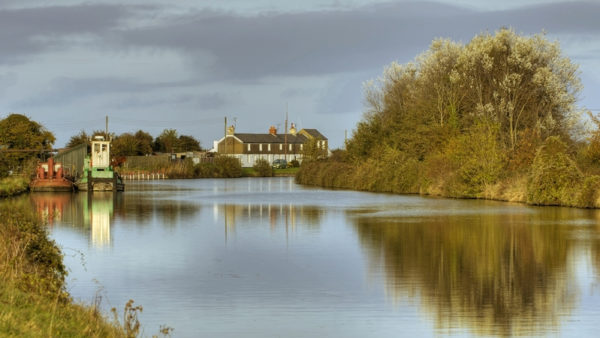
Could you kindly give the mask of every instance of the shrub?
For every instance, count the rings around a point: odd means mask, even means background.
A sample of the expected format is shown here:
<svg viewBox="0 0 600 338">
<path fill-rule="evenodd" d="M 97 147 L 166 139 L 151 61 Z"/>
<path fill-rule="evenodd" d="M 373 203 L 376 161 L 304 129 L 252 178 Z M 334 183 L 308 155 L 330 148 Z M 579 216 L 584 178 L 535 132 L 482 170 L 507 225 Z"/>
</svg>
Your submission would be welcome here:
<svg viewBox="0 0 600 338">
<path fill-rule="evenodd" d="M 223 156 L 219 156 L 215 158 L 214 163 L 216 170 L 217 177 L 226 178 L 230 178 L 241 177 L 242 173 L 242 169 L 240 161 L 236 157 Z"/>
<path fill-rule="evenodd" d="M 300 167 L 300 162 L 298 160 L 294 159 L 289 162 L 289 166 L 295 168 Z"/>
<path fill-rule="evenodd" d="M 446 148 L 445 154 L 455 169 L 455 174 L 449 179 L 445 188 L 447 195 L 455 197 L 480 197 L 487 187 L 496 183 L 501 177 L 505 170 L 506 154 L 501 148 L 497 140 L 498 134 L 498 126 L 489 125 L 484 123 L 478 123 L 471 128 L 468 132 L 450 140 Z"/>
<path fill-rule="evenodd" d="M 64 279 L 67 273 L 62 261 L 62 254 L 55 242 L 49 239 L 46 228 L 26 206 L 5 204 L 0 209 L 0 218 L 2 222 L 0 229 L 0 280 L 5 282 L 9 279 L 14 278 L 22 290 L 29 291 L 43 295 L 58 295 L 65 301 L 68 297 L 64 289 Z"/>
<path fill-rule="evenodd" d="M 538 148 L 532 166 L 527 189 L 527 202 L 532 204 L 545 205 L 574 205 L 577 203 L 576 198 L 576 190 L 582 183 L 583 176 L 573 161 L 567 153 L 567 146 L 557 136 L 553 136 L 547 138 L 542 146 Z M 592 184 L 591 180 L 588 184 Z"/>
<path fill-rule="evenodd" d="M 580 189 L 579 187 L 574 207 L 575 206 L 579 207 L 590 208 L 597 207 L 598 205 L 597 201 L 599 196 L 600 188 L 600 176 L 594 175 L 585 178 L 582 183 Z"/>
<path fill-rule="evenodd" d="M 216 177 L 217 170 L 216 169 L 215 165 L 212 163 L 198 163 L 198 164 L 194 166 L 194 177 L 199 178 L 211 178 Z"/>
<path fill-rule="evenodd" d="M 261 158 L 257 160 L 253 166 L 253 168 L 255 171 L 257 176 L 262 177 L 269 177 L 273 176 L 273 169 L 271 165 L 266 159 Z"/>
</svg>

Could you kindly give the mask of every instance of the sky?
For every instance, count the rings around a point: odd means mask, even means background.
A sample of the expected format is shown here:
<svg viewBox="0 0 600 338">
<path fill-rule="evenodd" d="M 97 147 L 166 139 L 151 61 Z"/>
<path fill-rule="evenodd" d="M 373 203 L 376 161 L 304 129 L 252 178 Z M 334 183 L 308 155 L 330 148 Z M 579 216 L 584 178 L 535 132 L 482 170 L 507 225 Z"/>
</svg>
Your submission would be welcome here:
<svg viewBox="0 0 600 338">
<path fill-rule="evenodd" d="M 286 114 L 300 128 L 316 128 L 327 137 L 331 148 L 342 147 L 346 130 L 349 136 L 365 111 L 363 83 L 379 77 L 391 62 L 407 63 L 427 49 L 434 38 L 446 38 L 465 43 L 478 34 L 509 27 L 521 34 L 530 35 L 544 32 L 549 40 L 559 42 L 564 55 L 578 65 L 584 89 L 579 97 L 578 106 L 593 110 L 600 109 L 600 41 L 600 1 L 504 0 L 500 1 L 468 0 L 407 1 L 331 0 L 278 1 L 262 0 L 193 1 L 189 0 L 0 0 L 0 119 L 11 113 L 24 114 L 43 125 L 57 136 L 56 147 L 62 147 L 79 131 L 103 130 L 108 115 L 110 131 L 119 134 L 143 129 L 156 137 L 165 128 L 176 129 L 179 134 L 195 136 L 206 149 L 224 134 L 224 117 L 242 133 L 267 133 L 271 124 L 283 132 Z"/>
</svg>

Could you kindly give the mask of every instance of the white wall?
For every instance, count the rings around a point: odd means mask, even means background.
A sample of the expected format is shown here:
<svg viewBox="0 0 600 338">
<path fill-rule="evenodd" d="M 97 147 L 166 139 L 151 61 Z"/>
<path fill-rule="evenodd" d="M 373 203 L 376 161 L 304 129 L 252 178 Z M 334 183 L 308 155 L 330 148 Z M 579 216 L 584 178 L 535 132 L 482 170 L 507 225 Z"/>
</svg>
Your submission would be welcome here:
<svg viewBox="0 0 600 338">
<path fill-rule="evenodd" d="M 295 159 L 301 162 L 302 158 L 302 154 L 296 153 L 298 154 L 287 154 L 287 156 L 283 154 L 243 154 L 227 155 L 238 158 L 241 161 L 242 167 L 252 167 L 259 158 L 263 158 L 272 164 L 275 159 L 282 159 L 286 158 L 288 163 Z"/>
</svg>

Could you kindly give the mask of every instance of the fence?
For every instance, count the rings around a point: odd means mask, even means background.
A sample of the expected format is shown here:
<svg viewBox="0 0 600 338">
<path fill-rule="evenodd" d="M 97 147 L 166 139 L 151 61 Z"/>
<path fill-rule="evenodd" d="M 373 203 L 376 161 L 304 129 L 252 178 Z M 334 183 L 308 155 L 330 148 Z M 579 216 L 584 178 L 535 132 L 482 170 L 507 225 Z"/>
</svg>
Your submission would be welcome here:
<svg viewBox="0 0 600 338">
<path fill-rule="evenodd" d="M 150 173 L 144 172 L 131 172 L 127 173 L 121 173 L 120 175 L 123 180 L 139 180 L 137 181 L 146 180 L 158 180 L 167 178 L 165 174 L 160 172 L 154 172 Z"/>
</svg>

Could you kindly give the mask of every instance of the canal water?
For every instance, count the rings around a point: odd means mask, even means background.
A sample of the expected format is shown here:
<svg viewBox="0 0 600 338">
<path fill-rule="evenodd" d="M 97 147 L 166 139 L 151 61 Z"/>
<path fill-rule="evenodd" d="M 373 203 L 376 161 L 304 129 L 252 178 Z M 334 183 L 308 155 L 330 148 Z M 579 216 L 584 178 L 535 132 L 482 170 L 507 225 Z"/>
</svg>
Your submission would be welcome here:
<svg viewBox="0 0 600 338">
<path fill-rule="evenodd" d="M 75 299 L 89 303 L 98 298 L 107 313 L 113 306 L 121 311 L 130 298 L 143 307 L 140 319 L 146 336 L 157 334 L 161 324 L 174 328 L 173 337 L 382 337 L 452 335 L 542 335 L 595 336 L 600 328 L 600 211 L 532 206 L 489 201 L 444 199 L 321 189 L 296 185 L 292 178 L 252 178 L 244 179 L 171 180 L 128 183 L 124 194 L 33 194 L 22 197 L 48 219 L 50 233 L 63 250 L 69 271 L 68 290 Z"/>
</svg>

